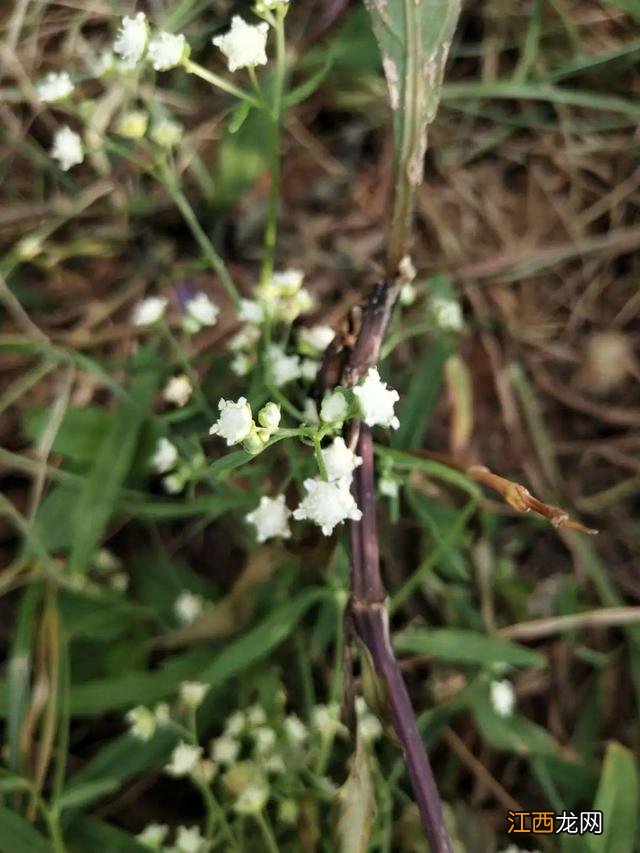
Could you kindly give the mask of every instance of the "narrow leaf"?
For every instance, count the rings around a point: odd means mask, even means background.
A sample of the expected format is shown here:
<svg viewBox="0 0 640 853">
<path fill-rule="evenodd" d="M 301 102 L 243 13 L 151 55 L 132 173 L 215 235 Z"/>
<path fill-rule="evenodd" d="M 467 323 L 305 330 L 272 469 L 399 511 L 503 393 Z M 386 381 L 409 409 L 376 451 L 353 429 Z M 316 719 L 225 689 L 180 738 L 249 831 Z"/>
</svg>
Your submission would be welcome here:
<svg viewBox="0 0 640 853">
<path fill-rule="evenodd" d="M 601 835 L 584 835 L 589 853 L 631 853 L 638 849 L 635 845 L 637 821 L 638 804 L 640 800 L 640 785 L 638 769 L 632 752 L 616 742 L 610 742 L 607 748 L 602 772 L 594 804 L 594 810 L 603 812 L 603 831 Z"/>
<path fill-rule="evenodd" d="M 544 656 L 533 650 L 501 638 L 488 636 L 475 631 L 462 629 L 411 629 L 397 635 L 394 642 L 395 648 L 401 652 L 415 654 L 425 654 L 441 660 L 465 664 L 490 665 L 498 663 L 509 664 L 513 666 L 544 666 L 546 662 Z"/>
</svg>

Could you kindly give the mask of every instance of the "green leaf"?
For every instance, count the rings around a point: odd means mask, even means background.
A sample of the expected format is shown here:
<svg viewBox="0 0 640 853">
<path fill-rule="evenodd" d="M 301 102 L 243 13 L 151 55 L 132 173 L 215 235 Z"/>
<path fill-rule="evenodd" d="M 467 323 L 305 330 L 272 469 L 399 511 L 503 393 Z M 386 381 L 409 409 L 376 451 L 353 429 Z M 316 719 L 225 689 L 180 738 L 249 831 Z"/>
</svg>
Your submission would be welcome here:
<svg viewBox="0 0 640 853">
<path fill-rule="evenodd" d="M 603 768 L 593 808 L 603 812 L 603 833 L 599 835 L 588 834 L 584 836 L 588 850 L 592 853 L 631 853 L 638 849 L 635 845 L 637 821 L 638 804 L 640 800 L 640 785 L 638 769 L 632 752 L 617 742 L 610 742 L 607 747 Z"/>
<path fill-rule="evenodd" d="M 52 444 L 52 451 L 80 463 L 88 463 L 93 461 L 101 445 L 106 438 L 113 423 L 114 418 L 113 414 L 97 406 L 68 407 Z M 41 406 L 30 411 L 26 420 L 25 429 L 28 436 L 35 444 L 40 438 L 49 418 L 49 410 Z"/>
<path fill-rule="evenodd" d="M 49 841 L 36 830 L 22 817 L 5 807 L 0 806 L 0 853 L 52 853 L 53 848 Z"/>
<path fill-rule="evenodd" d="M 158 379 L 156 371 L 144 371 L 135 376 L 130 389 L 132 401 L 121 404 L 107 433 L 100 445 L 94 464 L 70 513 L 70 522 L 73 532 L 69 560 L 70 571 L 78 573 L 83 572 L 97 549 L 115 508 L 120 488 L 128 474 L 134 455 L 140 431 L 148 411 L 151 398 Z"/>
<path fill-rule="evenodd" d="M 118 827 L 88 816 L 82 816 L 75 819 L 69 831 L 66 835 L 74 846 L 69 848 L 79 852 L 84 851 L 100 851 L 100 853 L 144 853 L 149 851 L 148 846 L 142 844 L 128 833 Z"/>
<path fill-rule="evenodd" d="M 280 607 L 247 634 L 229 644 L 215 659 L 213 663 L 199 674 L 199 680 L 212 685 L 220 684 L 233 675 L 267 656 L 271 650 L 284 641 L 292 632 L 306 611 L 314 604 L 332 594 L 328 589 L 312 589 L 303 593 L 292 601 Z"/>
<path fill-rule="evenodd" d="M 8 703 L 8 723 L 7 727 L 8 761 L 9 766 L 16 771 L 20 769 L 20 742 L 23 723 L 28 707 L 32 666 L 32 649 L 36 624 L 36 612 L 43 592 L 41 584 L 33 584 L 27 590 L 20 603 L 14 641 L 9 662 L 6 694 Z"/>
<path fill-rule="evenodd" d="M 216 203 L 223 207 L 230 205 L 268 168 L 269 145 L 265 141 L 270 139 L 272 129 L 267 114 L 261 110 L 251 110 L 239 127 L 233 132 L 226 128 L 218 149 L 218 161 L 216 173 Z"/>
<path fill-rule="evenodd" d="M 394 641 L 395 648 L 400 652 L 406 653 L 428 655 L 440 660 L 464 664 L 489 665 L 500 663 L 516 666 L 533 666 L 542 667 L 546 665 L 546 659 L 540 653 L 499 637 L 493 637 L 470 630 L 460 629 L 410 629 L 397 635 Z"/>
<path fill-rule="evenodd" d="M 421 363 L 413 373 L 399 413 L 400 427 L 392 436 L 392 447 L 402 450 L 422 447 L 425 437 L 441 388 L 445 364 L 449 356 L 454 350 L 453 341 L 443 337 L 433 343 Z"/>
<path fill-rule="evenodd" d="M 287 93 L 284 98 L 284 105 L 287 109 L 305 100 L 317 89 L 324 79 L 331 68 L 333 60 L 331 55 L 327 55 L 323 64 L 318 71 L 301 84 L 296 87 Z"/>
<path fill-rule="evenodd" d="M 492 705 L 486 690 L 481 690 L 469 695 L 468 706 L 481 733 L 487 742 L 497 749 L 521 755 L 551 757 L 558 754 L 558 748 L 554 740 L 545 729 L 517 713 L 506 717 L 498 715 Z"/>
<path fill-rule="evenodd" d="M 70 808 L 76 808 L 81 806 L 85 806 L 115 791 L 120 785 L 120 780 L 111 778 L 103 778 L 98 780 L 88 782 L 68 787 L 53 804 L 60 812 Z"/>
</svg>

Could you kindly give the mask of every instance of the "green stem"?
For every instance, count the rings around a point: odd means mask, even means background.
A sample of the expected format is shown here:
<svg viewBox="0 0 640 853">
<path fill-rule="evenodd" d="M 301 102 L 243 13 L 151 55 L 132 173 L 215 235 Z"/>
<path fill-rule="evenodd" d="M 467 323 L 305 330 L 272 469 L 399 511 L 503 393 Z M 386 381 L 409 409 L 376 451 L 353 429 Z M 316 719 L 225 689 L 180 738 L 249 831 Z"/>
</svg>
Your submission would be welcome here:
<svg viewBox="0 0 640 853">
<path fill-rule="evenodd" d="M 279 853 L 279 848 L 271 826 L 265 817 L 262 811 L 254 815 L 256 821 L 260 827 L 265 841 L 267 850 L 271 853 Z"/>
<path fill-rule="evenodd" d="M 330 705 L 336 704 L 339 700 L 342 691 L 343 673 L 344 623 L 344 611 L 348 598 L 345 592 L 343 599 L 336 598 L 337 612 L 337 621 L 335 639 L 334 662 L 333 675 L 330 696 Z M 335 736 L 335 732 L 331 729 L 323 738 L 315 770 L 317 775 L 323 776 L 328 761 Z"/>
<path fill-rule="evenodd" d="M 313 434 L 313 442 L 315 458 L 322 477 L 325 481 L 328 480 L 327 470 L 322 455 L 320 438 L 318 433 Z"/>
<path fill-rule="evenodd" d="M 240 296 L 233 282 L 224 262 L 205 233 L 191 205 L 186 196 L 170 177 L 165 175 L 163 183 L 184 218 L 204 256 L 220 279 L 229 296 L 237 307 L 240 301 Z"/>
<path fill-rule="evenodd" d="M 277 224 L 281 175 L 280 152 L 280 144 L 282 117 L 282 107 L 285 71 L 285 58 L 284 10 L 279 7 L 276 17 L 276 66 L 273 105 L 270 115 L 272 120 L 271 179 L 267 217 L 265 225 L 264 238 L 264 253 L 260 279 L 260 286 L 265 287 L 270 280 L 273 272 L 277 237 Z"/>
<path fill-rule="evenodd" d="M 236 97 L 249 103 L 259 109 L 261 105 L 259 101 L 251 95 L 218 75 L 209 71 L 191 60 L 184 61 L 184 67 L 187 72 L 199 77 L 214 86 Z"/>
</svg>

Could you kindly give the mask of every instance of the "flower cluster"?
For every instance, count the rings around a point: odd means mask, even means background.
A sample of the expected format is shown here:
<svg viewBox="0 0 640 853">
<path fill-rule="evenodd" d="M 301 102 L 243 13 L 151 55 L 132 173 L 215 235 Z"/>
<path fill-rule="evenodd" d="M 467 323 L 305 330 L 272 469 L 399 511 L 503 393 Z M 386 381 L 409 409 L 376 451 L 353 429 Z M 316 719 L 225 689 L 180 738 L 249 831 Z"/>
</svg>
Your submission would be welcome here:
<svg viewBox="0 0 640 853">
<path fill-rule="evenodd" d="M 258 414 L 258 424 L 254 421 L 251 406 L 244 397 L 240 397 L 236 402 L 231 401 L 221 398 L 218 403 L 219 417 L 209 430 L 210 435 L 217 435 L 225 440 L 228 447 L 240 443 L 249 453 L 256 453 L 260 452 L 279 427 L 281 415 L 279 406 L 272 402 L 266 404 Z"/>
<path fill-rule="evenodd" d="M 164 475 L 162 482 L 165 491 L 170 494 L 179 494 L 189 482 L 197 479 L 205 463 L 204 455 L 200 452 L 193 454 L 189 459 L 181 458 L 177 447 L 167 437 L 160 437 L 157 442 L 154 453 L 151 458 L 151 467 L 157 474 Z M 182 379 L 178 377 L 170 381 L 164 392 L 165 398 L 167 400 L 167 390 L 171 391 L 174 402 L 179 394 L 181 401 L 185 396 L 185 390 Z M 188 390 L 190 395 L 191 387 L 189 382 Z"/>
<path fill-rule="evenodd" d="M 164 31 L 160 31 L 152 35 L 144 13 L 139 11 L 134 17 L 124 17 L 113 45 L 113 53 L 119 57 L 122 70 L 130 70 L 136 67 L 146 56 L 156 71 L 167 71 L 180 65 L 188 58 L 190 50 L 184 35 L 180 34 L 175 35 Z"/>
</svg>

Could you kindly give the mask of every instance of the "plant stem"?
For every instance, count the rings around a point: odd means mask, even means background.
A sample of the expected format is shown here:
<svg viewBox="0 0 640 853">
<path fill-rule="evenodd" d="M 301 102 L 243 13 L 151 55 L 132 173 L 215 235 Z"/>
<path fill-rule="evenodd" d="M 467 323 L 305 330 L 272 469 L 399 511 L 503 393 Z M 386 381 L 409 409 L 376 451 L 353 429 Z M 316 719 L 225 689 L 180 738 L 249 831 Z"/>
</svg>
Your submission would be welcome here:
<svg viewBox="0 0 640 853">
<path fill-rule="evenodd" d="M 191 60 L 184 61 L 184 67 L 187 72 L 192 73 L 214 86 L 236 97 L 249 103 L 256 108 L 260 108 L 260 102 L 251 95 L 218 75 L 204 68 Z"/>
<path fill-rule="evenodd" d="M 269 853 L 279 853 L 279 848 L 275 837 L 272 830 L 262 811 L 260 811 L 254 815 L 256 821 L 260 827 L 266 843 L 266 847 Z"/>
<path fill-rule="evenodd" d="M 188 199 L 172 178 L 165 176 L 163 183 L 184 218 L 204 256 L 213 270 L 219 277 L 229 296 L 237 307 L 240 301 L 240 296 L 234 284 L 223 260 L 204 231 Z"/>
</svg>

